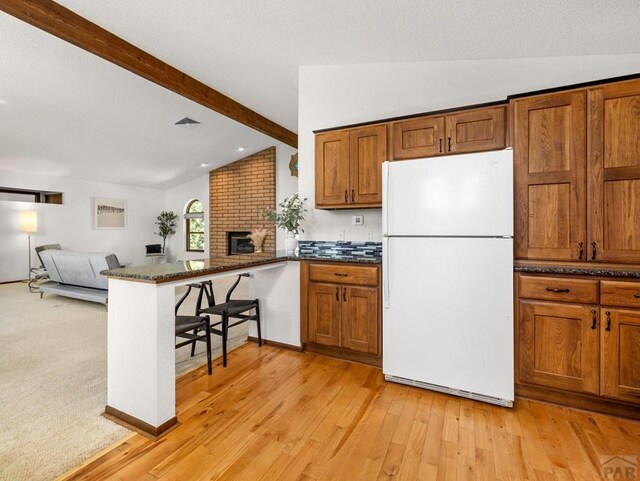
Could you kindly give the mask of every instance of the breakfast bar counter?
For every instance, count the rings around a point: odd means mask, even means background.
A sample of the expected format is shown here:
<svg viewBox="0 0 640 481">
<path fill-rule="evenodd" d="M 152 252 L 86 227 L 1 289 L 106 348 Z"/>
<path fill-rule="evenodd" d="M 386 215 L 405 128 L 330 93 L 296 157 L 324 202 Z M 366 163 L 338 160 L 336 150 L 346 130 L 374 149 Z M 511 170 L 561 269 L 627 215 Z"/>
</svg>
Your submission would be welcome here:
<svg viewBox="0 0 640 481">
<path fill-rule="evenodd" d="M 253 254 L 120 268 L 101 272 L 109 278 L 107 403 L 105 416 L 156 438 L 166 432 L 178 423 L 175 412 L 175 287 L 245 273 L 249 274 L 249 297 L 260 301 L 262 337 L 268 342 L 300 348 L 300 260 L 359 263 L 381 263 L 381 258 L 308 254 L 293 255 L 281 252 L 273 254 Z M 250 325 L 250 336 L 255 326 Z"/>
</svg>

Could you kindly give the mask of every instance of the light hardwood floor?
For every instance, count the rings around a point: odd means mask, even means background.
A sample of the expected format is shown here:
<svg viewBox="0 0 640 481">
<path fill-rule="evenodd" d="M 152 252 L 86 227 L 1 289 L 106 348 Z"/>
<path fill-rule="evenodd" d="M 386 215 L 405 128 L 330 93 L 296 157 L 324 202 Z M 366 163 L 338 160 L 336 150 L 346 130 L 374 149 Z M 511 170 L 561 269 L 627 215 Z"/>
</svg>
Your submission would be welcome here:
<svg viewBox="0 0 640 481">
<path fill-rule="evenodd" d="M 585 481 L 600 480 L 600 455 L 640 455 L 640 423 L 526 400 L 517 400 L 514 410 L 385 382 L 379 369 L 320 356 L 249 344 L 231 353 L 228 369 L 216 364 L 213 376 L 207 376 L 205 367 L 185 375 L 176 382 L 179 427 L 154 444 L 137 434 L 66 476 L 64 480 L 252 480 L 407 480 L 527 480 L 532 481 L 565 480 Z"/>
</svg>

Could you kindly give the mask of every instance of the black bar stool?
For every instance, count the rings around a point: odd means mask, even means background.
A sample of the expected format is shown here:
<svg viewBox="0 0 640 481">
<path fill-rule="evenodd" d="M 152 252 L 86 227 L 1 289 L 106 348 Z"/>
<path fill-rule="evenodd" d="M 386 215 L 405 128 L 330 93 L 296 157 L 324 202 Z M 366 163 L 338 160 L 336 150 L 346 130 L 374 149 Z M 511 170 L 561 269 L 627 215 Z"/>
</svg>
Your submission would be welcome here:
<svg viewBox="0 0 640 481">
<path fill-rule="evenodd" d="M 216 304 L 211 281 L 205 281 L 200 284 L 200 291 L 198 297 L 196 311 L 196 315 L 207 314 L 219 316 L 220 320 L 212 323 L 210 329 L 211 333 L 222 337 L 223 350 L 223 366 L 227 367 L 227 345 L 229 328 L 236 326 L 251 320 L 257 322 L 258 344 L 262 346 L 259 301 L 258 299 L 248 300 L 232 300 L 231 295 L 243 277 L 249 277 L 249 274 L 240 274 L 235 282 L 228 291 L 224 303 Z M 202 309 L 202 301 L 206 294 L 208 307 Z M 247 314 L 247 312 L 255 309 L 255 314 Z M 235 320 L 237 321 L 230 324 L 230 320 Z M 195 344 L 192 348 L 192 352 L 194 352 Z M 220 325 L 220 329 L 215 327 Z"/>
<path fill-rule="evenodd" d="M 179 315 L 178 310 L 191 291 L 192 287 L 200 287 L 197 285 L 189 285 L 188 289 L 175 306 L 175 336 L 186 340 L 176 344 L 175 349 L 188 345 L 192 345 L 191 358 L 195 353 L 195 346 L 197 342 L 206 342 L 208 374 L 212 375 L 211 343 L 211 329 L 210 318 L 206 315 L 202 316 L 198 315 L 192 316 Z"/>
</svg>

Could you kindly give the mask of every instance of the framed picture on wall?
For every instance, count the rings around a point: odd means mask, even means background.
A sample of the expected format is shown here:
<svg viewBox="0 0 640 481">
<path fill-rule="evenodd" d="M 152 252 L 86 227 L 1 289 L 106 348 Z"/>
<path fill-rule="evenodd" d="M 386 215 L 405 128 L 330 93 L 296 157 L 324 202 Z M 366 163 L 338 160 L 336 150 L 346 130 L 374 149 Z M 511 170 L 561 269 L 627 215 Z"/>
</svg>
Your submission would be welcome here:
<svg viewBox="0 0 640 481">
<path fill-rule="evenodd" d="M 97 197 L 93 197 L 93 215 L 94 229 L 127 229 L 127 200 L 105 198 Z"/>
</svg>

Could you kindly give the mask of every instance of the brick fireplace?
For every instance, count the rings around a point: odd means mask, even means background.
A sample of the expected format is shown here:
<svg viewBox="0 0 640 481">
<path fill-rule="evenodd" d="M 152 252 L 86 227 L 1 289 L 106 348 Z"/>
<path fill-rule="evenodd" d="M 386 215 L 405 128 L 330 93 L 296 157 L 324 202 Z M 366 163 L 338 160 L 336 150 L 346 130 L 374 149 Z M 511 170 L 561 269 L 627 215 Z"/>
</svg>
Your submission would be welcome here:
<svg viewBox="0 0 640 481">
<path fill-rule="evenodd" d="M 275 226 L 259 219 L 258 210 L 276 206 L 276 155 L 275 146 L 265 150 L 210 172 L 210 255 L 217 257 L 229 255 L 231 242 L 234 237 L 231 233 L 248 232 L 257 228 L 267 228 L 269 232 L 264 243 L 264 253 L 275 253 Z"/>
</svg>

